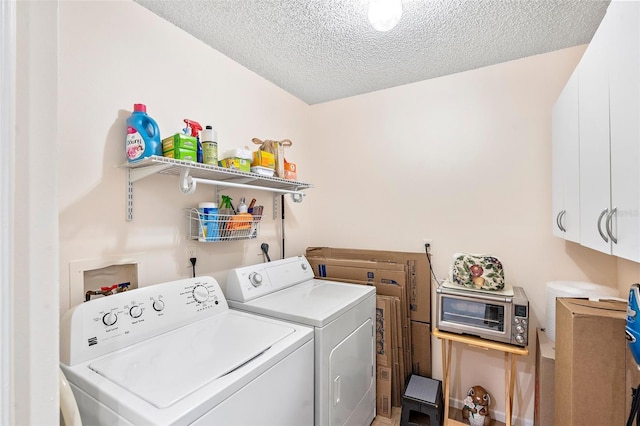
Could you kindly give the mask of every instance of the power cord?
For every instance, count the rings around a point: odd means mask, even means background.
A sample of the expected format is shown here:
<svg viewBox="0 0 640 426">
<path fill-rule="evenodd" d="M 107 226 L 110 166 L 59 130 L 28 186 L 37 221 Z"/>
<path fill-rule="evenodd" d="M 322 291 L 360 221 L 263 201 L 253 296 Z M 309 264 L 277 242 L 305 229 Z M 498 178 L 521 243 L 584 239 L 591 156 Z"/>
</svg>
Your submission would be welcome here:
<svg viewBox="0 0 640 426">
<path fill-rule="evenodd" d="M 193 274 L 194 279 L 196 276 L 195 267 L 197 259 L 194 257 L 192 257 L 188 260 L 190 260 L 192 266 Z"/>
<path fill-rule="evenodd" d="M 432 267 L 431 256 L 430 247 L 430 243 L 425 243 L 425 251 L 428 261 L 430 270 L 433 277 L 437 285 L 439 288 L 441 284 L 439 280 L 438 280 Z"/>
</svg>

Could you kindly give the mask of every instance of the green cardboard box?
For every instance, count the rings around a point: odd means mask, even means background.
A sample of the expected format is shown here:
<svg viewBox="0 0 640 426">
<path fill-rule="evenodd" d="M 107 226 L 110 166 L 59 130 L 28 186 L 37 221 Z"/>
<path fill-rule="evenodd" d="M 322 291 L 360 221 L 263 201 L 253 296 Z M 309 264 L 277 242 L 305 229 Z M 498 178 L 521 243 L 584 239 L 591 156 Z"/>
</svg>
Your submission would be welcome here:
<svg viewBox="0 0 640 426">
<path fill-rule="evenodd" d="M 173 148 L 175 149 L 163 152 L 163 156 L 168 158 L 172 158 L 181 160 L 197 162 L 197 151 L 189 149 L 183 148 Z"/>
<path fill-rule="evenodd" d="M 196 137 L 178 133 L 170 137 L 166 138 L 162 140 L 163 153 L 177 149 L 185 149 L 195 151 L 197 151 L 197 141 Z"/>
</svg>

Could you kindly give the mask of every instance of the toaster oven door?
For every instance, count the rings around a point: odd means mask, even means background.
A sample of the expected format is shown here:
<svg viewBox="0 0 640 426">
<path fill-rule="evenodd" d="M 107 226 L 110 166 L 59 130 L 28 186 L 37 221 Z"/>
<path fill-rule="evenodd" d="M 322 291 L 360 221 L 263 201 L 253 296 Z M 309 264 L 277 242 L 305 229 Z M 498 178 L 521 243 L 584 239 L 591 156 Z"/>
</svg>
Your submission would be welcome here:
<svg viewBox="0 0 640 426">
<path fill-rule="evenodd" d="M 509 306 L 503 303 L 480 299 L 474 300 L 448 295 L 441 295 L 440 300 L 440 311 L 438 328 L 445 331 L 460 333 L 465 333 L 500 341 L 508 342 L 510 334 L 509 323 L 504 321 L 508 313 Z"/>
</svg>

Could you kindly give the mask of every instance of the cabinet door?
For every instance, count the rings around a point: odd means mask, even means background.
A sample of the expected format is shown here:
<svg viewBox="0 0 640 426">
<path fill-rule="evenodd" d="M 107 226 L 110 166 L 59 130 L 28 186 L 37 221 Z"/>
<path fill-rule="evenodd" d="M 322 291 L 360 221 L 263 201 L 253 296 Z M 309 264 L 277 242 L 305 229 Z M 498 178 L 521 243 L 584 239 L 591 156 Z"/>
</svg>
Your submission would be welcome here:
<svg viewBox="0 0 640 426">
<path fill-rule="evenodd" d="M 578 98 L 578 71 L 576 70 L 571 76 L 561 93 L 553 108 L 552 115 L 552 217 L 553 235 L 561 237 L 574 242 L 579 242 L 580 231 L 579 226 L 579 143 Z"/>
<path fill-rule="evenodd" d="M 640 33 L 639 29 L 640 11 L 640 2 L 611 2 L 607 13 L 615 29 L 613 41 L 610 43 L 611 61 L 609 84 L 610 88 L 610 144 L 611 166 L 611 206 L 614 212 L 610 220 L 610 227 L 612 234 L 617 240 L 612 247 L 612 254 L 624 258 L 640 262 L 640 77 Z"/>
<path fill-rule="evenodd" d="M 584 54 L 578 69 L 579 85 L 580 189 L 580 244 L 610 254 L 611 243 L 604 228 L 606 216 L 609 212 L 610 202 L 609 126 L 608 50 L 611 43 L 609 14 L 607 13 Z"/>
</svg>

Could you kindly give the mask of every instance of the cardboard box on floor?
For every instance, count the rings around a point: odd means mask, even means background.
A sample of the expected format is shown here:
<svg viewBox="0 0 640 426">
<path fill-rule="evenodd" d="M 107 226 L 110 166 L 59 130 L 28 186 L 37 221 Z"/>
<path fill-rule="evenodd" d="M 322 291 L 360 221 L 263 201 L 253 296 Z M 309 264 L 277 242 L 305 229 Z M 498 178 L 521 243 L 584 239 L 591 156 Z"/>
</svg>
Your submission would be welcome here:
<svg viewBox="0 0 640 426">
<path fill-rule="evenodd" d="M 534 419 L 534 426 L 554 426 L 554 385 L 555 355 L 554 342 L 549 339 L 543 330 L 537 328 L 536 359 L 535 386 Z"/>
<path fill-rule="evenodd" d="M 417 253 L 340 248 L 320 247 L 308 247 L 306 251 L 306 257 L 311 263 L 311 259 L 357 260 L 375 262 L 382 268 L 382 264 L 398 264 L 406 266 L 407 285 L 410 314 L 410 320 L 427 323 L 431 323 L 431 279 L 429 262 L 425 253 Z M 384 269 L 388 270 L 393 265 L 388 265 Z M 350 278 L 357 280 L 362 278 Z"/>
<path fill-rule="evenodd" d="M 425 377 L 432 377 L 431 360 L 431 329 L 430 324 L 415 321 L 411 321 L 411 340 L 412 370 L 413 374 Z"/>
<path fill-rule="evenodd" d="M 380 413 L 391 413 L 390 406 L 399 406 L 400 397 L 398 395 L 398 383 L 402 374 L 404 374 L 402 360 L 398 353 L 397 313 L 400 303 L 398 298 L 378 295 L 376 298 L 376 369 L 379 374 L 388 372 L 388 384 L 385 383 L 383 387 L 377 386 L 377 393 L 382 392 L 389 392 L 382 395 L 378 395 L 377 400 L 379 404 L 386 404 L 388 401 L 389 407 L 382 405 L 376 407 Z"/>
<path fill-rule="evenodd" d="M 626 389 L 625 370 L 629 353 L 625 336 L 626 314 L 627 302 L 603 301 L 596 302 L 583 299 L 557 298 L 556 303 L 555 381 L 554 421 L 556 425 L 571 426 L 594 425 L 624 425 L 629 412 L 626 407 L 626 394 L 631 391 Z"/>
<path fill-rule="evenodd" d="M 391 368 L 382 366 L 377 366 L 376 385 L 376 414 L 379 416 L 390 418 L 392 417 L 391 394 Z"/>
<path fill-rule="evenodd" d="M 391 367 L 393 360 L 392 361 L 391 326 L 391 309 L 392 299 L 387 297 L 376 296 L 376 362 L 378 366 Z"/>
</svg>

